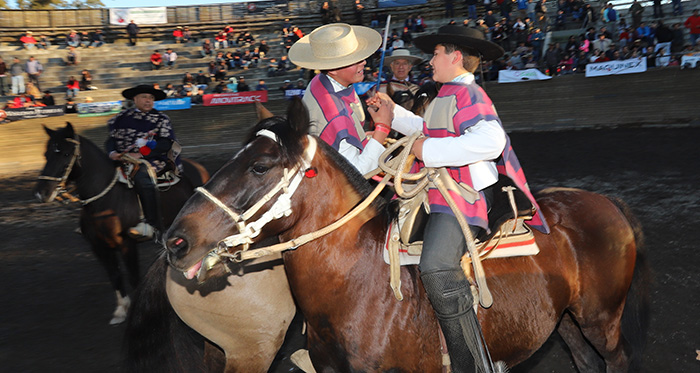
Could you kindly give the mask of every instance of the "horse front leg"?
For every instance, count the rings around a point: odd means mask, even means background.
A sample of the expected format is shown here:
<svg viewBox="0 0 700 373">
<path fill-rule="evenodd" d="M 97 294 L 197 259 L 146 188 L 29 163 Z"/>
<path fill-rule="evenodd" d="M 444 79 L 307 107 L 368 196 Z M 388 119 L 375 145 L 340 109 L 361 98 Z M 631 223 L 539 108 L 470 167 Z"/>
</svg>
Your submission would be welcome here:
<svg viewBox="0 0 700 373">
<path fill-rule="evenodd" d="M 575 365 L 579 372 L 584 373 L 597 373 L 605 370 L 604 361 L 590 345 L 584 337 L 580 328 L 573 320 L 569 313 L 565 313 L 562 318 L 558 327 L 557 331 L 570 349 Z"/>
</svg>

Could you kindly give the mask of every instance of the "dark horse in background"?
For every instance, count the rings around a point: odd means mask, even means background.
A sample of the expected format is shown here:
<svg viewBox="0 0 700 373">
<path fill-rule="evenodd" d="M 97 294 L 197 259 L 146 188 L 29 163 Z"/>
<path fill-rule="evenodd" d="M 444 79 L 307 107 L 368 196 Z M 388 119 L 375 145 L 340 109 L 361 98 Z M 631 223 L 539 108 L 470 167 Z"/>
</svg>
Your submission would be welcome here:
<svg viewBox="0 0 700 373">
<path fill-rule="evenodd" d="M 136 225 L 140 220 L 140 207 L 136 191 L 119 182 L 113 183 L 117 166 L 110 160 L 105 152 L 89 140 L 77 134 L 69 122 L 66 127 L 57 130 L 45 129 L 49 137 L 45 154 L 46 164 L 35 188 L 34 193 L 41 202 L 52 202 L 59 192 L 60 180 L 65 177 L 65 184 L 71 183 L 75 184 L 77 197 L 84 201 L 99 197 L 83 205 L 80 218 L 80 227 L 83 236 L 90 244 L 92 250 L 107 272 L 111 284 L 116 292 L 117 307 L 109 324 L 116 324 L 124 322 L 129 305 L 128 289 L 121 270 L 120 259 L 124 262 L 129 285 L 132 289 L 137 287 L 140 279 L 137 246 L 137 242 L 127 234 L 128 228 Z M 179 182 L 161 193 L 162 215 L 166 226 L 170 224 L 180 209 L 193 192 L 194 188 L 201 185 L 208 180 L 209 174 L 203 167 L 194 161 L 183 159 L 184 172 Z"/>
<path fill-rule="evenodd" d="M 575 364 L 581 372 L 618 372 L 638 370 L 645 341 L 648 310 L 648 276 L 639 224 L 624 204 L 595 193 L 569 188 L 549 188 L 536 193 L 539 205 L 551 228 L 550 235 L 534 232 L 540 251 L 538 255 L 487 260 L 483 262 L 494 299 L 493 307 L 479 310 L 478 314 L 492 357 L 513 366 L 523 361 L 539 349 L 555 329 L 571 349 Z M 317 371 L 352 371 L 441 372 L 442 364 L 437 321 L 422 286 L 416 266 L 401 267 L 403 301 L 396 300 L 389 286 L 389 268 L 382 259 L 382 250 L 391 214 L 382 201 L 376 203 L 336 231 L 283 254 L 284 263 L 292 292 L 307 322 L 309 356 Z M 323 142 L 307 136 L 308 118 L 301 106 L 289 120 L 277 117 L 261 121 L 252 132 L 264 129 L 272 131 L 279 140 L 275 141 L 269 136 L 252 137 L 244 148 L 205 185 L 205 189 L 227 207 L 240 214 L 260 200 L 291 169 L 300 163 L 305 150 L 313 140 L 319 143 L 311 163 L 316 175 L 303 179 L 291 200 L 292 213 L 265 225 L 254 241 L 276 236 L 285 241 L 319 229 L 337 220 L 369 194 L 369 185 L 351 165 Z M 223 209 L 198 192 L 188 201 L 165 235 L 169 261 L 177 272 L 189 272 L 202 266 L 203 259 L 224 237 L 238 233 L 235 225 Z M 269 209 L 276 200 L 275 195 L 256 216 Z M 270 306 L 261 299 L 260 309 Z"/>
</svg>

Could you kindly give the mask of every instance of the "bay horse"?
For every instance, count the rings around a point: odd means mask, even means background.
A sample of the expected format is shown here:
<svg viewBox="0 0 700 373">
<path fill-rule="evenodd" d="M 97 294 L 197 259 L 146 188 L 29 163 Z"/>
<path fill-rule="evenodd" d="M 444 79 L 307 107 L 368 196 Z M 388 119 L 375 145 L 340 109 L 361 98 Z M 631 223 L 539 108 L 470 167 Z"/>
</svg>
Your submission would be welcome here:
<svg viewBox="0 0 700 373">
<path fill-rule="evenodd" d="M 575 364 L 581 372 L 618 372 L 638 369 L 647 326 L 649 278 L 642 245 L 642 233 L 638 222 L 624 205 L 599 194 L 571 188 L 548 188 L 537 193 L 537 200 L 551 228 L 549 235 L 534 231 L 540 254 L 532 256 L 487 260 L 483 262 L 494 300 L 493 307 L 479 310 L 478 315 L 492 358 L 513 366 L 525 360 L 541 347 L 553 331 L 558 331 L 571 350 Z M 437 320 L 422 286 L 416 265 L 401 267 L 403 301 L 396 300 L 389 286 L 389 268 L 382 259 L 383 245 L 391 216 L 382 201 L 375 201 L 369 208 L 335 231 L 283 254 L 284 264 L 292 292 L 307 322 L 308 346 L 311 359 L 317 371 L 361 371 L 440 372 L 442 364 Z M 165 243 L 170 264 L 177 271 L 190 274 L 202 270 L 205 258 L 227 238 L 239 233 L 240 215 L 253 206 L 263 205 L 250 219 L 258 219 L 283 200 L 268 192 L 301 172 L 302 178 L 290 199 L 290 209 L 256 230 L 253 242 L 276 236 L 285 241 L 319 229 L 337 220 L 369 194 L 369 185 L 351 165 L 328 145 L 308 135 L 308 117 L 301 106 L 289 119 L 271 118 L 258 123 L 253 132 L 262 134 L 251 137 L 244 148 L 205 185 L 203 192 L 192 196 L 166 233 Z M 317 143 L 315 155 L 308 159 L 312 143 Z M 288 187 L 279 189 L 288 197 Z M 261 299 L 261 309 L 270 306 Z"/>
<path fill-rule="evenodd" d="M 116 182 L 116 166 L 106 153 L 86 138 L 77 134 L 70 122 L 65 127 L 54 130 L 44 127 L 49 137 L 45 154 L 46 162 L 33 193 L 41 202 L 50 202 L 55 199 L 60 189 L 69 183 L 75 183 L 77 196 L 83 203 L 80 218 L 80 229 L 83 236 L 89 243 L 93 252 L 107 272 L 111 284 L 116 293 L 117 305 L 109 324 L 117 324 L 124 321 L 130 302 L 127 292 L 127 284 L 121 271 L 120 258 L 125 265 L 128 284 L 132 289 L 137 287 L 140 277 L 138 259 L 137 242 L 127 234 L 128 228 L 136 225 L 140 220 L 140 208 L 136 192 L 122 183 Z M 195 188 L 208 180 L 209 174 L 203 166 L 189 159 L 183 159 L 184 172 L 180 181 L 161 193 L 163 224 L 169 225 Z"/>
</svg>

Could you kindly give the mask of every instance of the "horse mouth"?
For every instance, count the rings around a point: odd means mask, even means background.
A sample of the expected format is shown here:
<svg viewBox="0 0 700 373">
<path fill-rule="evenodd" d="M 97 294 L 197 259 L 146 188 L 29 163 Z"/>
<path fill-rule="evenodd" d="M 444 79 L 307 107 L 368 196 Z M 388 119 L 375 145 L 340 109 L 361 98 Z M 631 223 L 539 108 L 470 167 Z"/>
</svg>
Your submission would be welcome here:
<svg viewBox="0 0 700 373">
<path fill-rule="evenodd" d="M 188 269 L 182 272 L 184 276 L 187 280 L 191 280 L 197 277 L 199 281 L 201 275 L 201 271 L 204 259 L 203 259 L 199 261 L 194 265 Z"/>
</svg>

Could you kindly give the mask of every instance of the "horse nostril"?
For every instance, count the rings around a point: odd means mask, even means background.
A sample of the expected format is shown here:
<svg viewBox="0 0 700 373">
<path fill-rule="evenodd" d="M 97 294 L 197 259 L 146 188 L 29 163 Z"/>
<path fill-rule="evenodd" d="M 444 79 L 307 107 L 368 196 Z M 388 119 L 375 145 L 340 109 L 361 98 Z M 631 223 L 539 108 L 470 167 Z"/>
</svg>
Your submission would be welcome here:
<svg viewBox="0 0 700 373">
<path fill-rule="evenodd" d="M 174 237 L 167 240 L 166 246 L 171 253 L 176 254 L 181 257 L 183 255 L 187 252 L 189 246 L 186 240 L 180 237 Z"/>
</svg>

